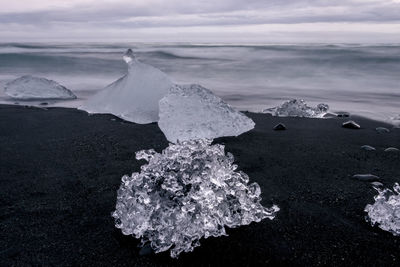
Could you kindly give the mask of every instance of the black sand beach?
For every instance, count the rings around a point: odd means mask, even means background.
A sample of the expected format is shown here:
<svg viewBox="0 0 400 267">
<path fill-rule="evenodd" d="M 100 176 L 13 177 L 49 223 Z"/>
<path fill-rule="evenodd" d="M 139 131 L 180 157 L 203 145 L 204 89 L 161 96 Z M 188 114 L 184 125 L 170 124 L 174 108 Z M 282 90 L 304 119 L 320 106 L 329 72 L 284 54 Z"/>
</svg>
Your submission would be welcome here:
<svg viewBox="0 0 400 267">
<path fill-rule="evenodd" d="M 382 178 L 382 184 L 391 188 L 395 182 L 400 182 L 400 153 L 382 151 L 388 147 L 400 147 L 400 129 L 392 129 L 390 125 L 362 118 L 351 118 L 363 127 L 359 130 L 344 129 L 340 126 L 347 118 L 320 119 L 278 118 L 262 114 L 247 113 L 256 123 L 255 129 L 238 137 L 219 138 L 214 142 L 226 144 L 226 151 L 232 152 L 239 167 L 261 186 L 264 205 L 277 204 L 282 209 L 273 221 L 267 220 L 228 231 L 229 237 L 203 239 L 193 253 L 182 254 L 178 260 L 171 259 L 168 253 L 139 256 L 138 241 L 131 237 L 124 236 L 115 228 L 111 213 L 115 209 L 116 195 L 122 175 L 137 171 L 144 162 L 135 160 L 135 151 L 152 148 L 161 151 L 168 143 L 156 124 L 140 125 L 125 122 L 110 115 L 91 115 L 74 109 L 54 108 L 45 109 L 0 105 L 0 266 L 24 265 L 91 266 L 191 266 L 195 265 L 212 266 L 232 265 L 239 266 L 314 266 L 319 265 L 342 266 L 400 266 L 400 238 L 369 225 L 365 220 L 364 206 L 372 202 L 375 192 L 370 183 L 351 179 L 354 174 L 372 173 Z M 272 131 L 273 126 L 280 122 L 284 123 L 288 129 L 284 131 Z M 389 127 L 390 133 L 377 133 L 375 127 Z M 363 145 L 373 145 L 377 151 L 365 151 L 359 148 Z"/>
</svg>

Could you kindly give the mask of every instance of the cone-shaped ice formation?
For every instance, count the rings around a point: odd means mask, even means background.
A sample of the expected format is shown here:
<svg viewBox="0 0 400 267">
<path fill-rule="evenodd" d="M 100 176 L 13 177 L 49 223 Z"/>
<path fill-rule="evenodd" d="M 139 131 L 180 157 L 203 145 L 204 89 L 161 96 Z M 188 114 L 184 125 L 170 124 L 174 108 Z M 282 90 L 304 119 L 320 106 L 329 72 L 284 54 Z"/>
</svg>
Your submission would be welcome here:
<svg viewBox="0 0 400 267">
<path fill-rule="evenodd" d="M 116 209 L 112 215 L 115 219 L 116 227 L 121 229 L 123 234 L 135 236 L 142 239 L 142 245 L 149 243 L 156 253 L 170 249 L 171 257 L 177 257 L 182 252 L 188 252 L 200 245 L 199 240 L 204 237 L 226 235 L 225 226 L 233 228 L 259 221 L 267 218 L 272 220 L 280 209 L 275 205 L 268 209 L 261 205 L 261 189 L 257 183 L 248 184 L 249 178 L 245 173 L 236 171 L 237 166 L 231 153 L 226 154 L 222 145 L 210 145 L 212 140 L 205 139 L 174 144 L 170 144 L 161 154 L 151 150 L 136 152 L 136 158 L 147 160 L 148 164 L 141 166 L 141 173 L 134 173 L 130 176 L 124 176 L 118 192 Z"/>
<path fill-rule="evenodd" d="M 170 91 L 167 96 L 160 101 L 160 118 L 158 125 L 170 142 L 190 140 L 205 138 L 215 138 L 223 136 L 237 136 L 254 128 L 255 123 L 249 118 L 224 102 L 209 90 L 199 85 L 175 85 Z"/>
<path fill-rule="evenodd" d="M 76 97 L 70 90 L 54 81 L 43 78 L 27 75 L 19 78 L 10 82 L 5 85 L 5 93 L 9 96 L 16 99 L 25 100 L 52 99 L 75 99 Z"/>
<path fill-rule="evenodd" d="M 159 100 L 166 95 L 169 89 L 173 84 L 168 76 L 159 70 L 149 65 L 142 63 L 135 59 L 133 52 L 129 49 L 125 54 L 123 58 L 128 65 L 128 73 L 124 76 L 110 85 L 88 100 L 81 108 L 90 113 L 110 113 L 128 121 L 142 124 L 154 122 L 158 121 L 159 107 Z"/>
</svg>

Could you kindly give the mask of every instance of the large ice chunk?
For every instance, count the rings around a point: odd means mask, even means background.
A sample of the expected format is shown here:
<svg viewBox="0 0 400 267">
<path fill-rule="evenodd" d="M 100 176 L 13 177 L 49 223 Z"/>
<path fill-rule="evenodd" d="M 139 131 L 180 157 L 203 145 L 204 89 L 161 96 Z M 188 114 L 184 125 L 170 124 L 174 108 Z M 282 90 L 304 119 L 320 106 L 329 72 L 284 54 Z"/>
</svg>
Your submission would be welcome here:
<svg viewBox="0 0 400 267">
<path fill-rule="evenodd" d="M 264 113 L 270 113 L 275 116 L 286 117 L 290 116 L 299 117 L 321 118 L 327 113 L 329 109 L 328 105 L 323 103 L 319 104 L 315 108 L 308 106 L 304 100 L 300 99 L 293 99 L 283 103 L 282 105 L 273 108 L 269 108 L 262 111 Z"/>
<path fill-rule="evenodd" d="M 199 85 L 194 84 L 190 85 L 176 85 L 170 89 L 170 92 L 160 102 L 160 118 L 158 125 L 170 142 L 181 141 L 204 138 L 214 138 L 224 136 L 237 136 L 254 128 L 255 123 L 248 117 L 236 110 L 216 96 L 209 90 Z"/>
<path fill-rule="evenodd" d="M 16 79 L 6 84 L 4 89 L 6 94 L 14 99 L 25 100 L 52 99 L 75 99 L 76 97 L 70 90 L 56 82 L 45 78 L 37 77 L 27 75 Z"/>
<path fill-rule="evenodd" d="M 249 178 L 245 173 L 236 171 L 237 165 L 233 164 L 234 159 L 231 153 L 225 154 L 223 145 L 211 145 L 211 140 L 204 139 L 174 144 L 170 144 L 161 154 L 151 150 L 138 151 L 135 157 L 149 162 L 141 167 L 141 172 L 123 176 L 121 185 L 118 191 L 116 209 L 112 215 L 115 219 L 116 227 L 121 229 L 123 234 L 134 236 L 141 239 L 143 246 L 149 244 L 156 253 L 170 249 L 170 257 L 177 257 L 182 252 L 189 252 L 200 245 L 199 241 L 202 237 L 219 236 L 226 235 L 225 226 L 232 228 L 260 221 L 265 218 L 273 219 L 279 209 L 275 204 L 270 208 L 263 207 L 260 203 L 261 190 L 257 183 L 248 184 Z"/>
<path fill-rule="evenodd" d="M 91 98 L 80 108 L 91 113 L 110 113 L 128 121 L 142 124 L 154 122 L 158 121 L 159 107 L 159 100 L 166 95 L 173 84 L 168 76 L 161 71 L 149 65 L 139 62 L 134 56 L 133 52 L 129 49 L 123 57 L 128 66 L 128 73 L 124 76 L 107 87 Z"/>
<path fill-rule="evenodd" d="M 365 210 L 368 214 L 367 221 L 370 221 L 371 225 L 376 225 L 383 230 L 391 232 L 394 236 L 400 236 L 400 187 L 398 183 L 395 183 L 393 190 L 387 189 L 381 189 L 377 187 L 375 188 L 378 192 L 378 195 L 374 196 L 375 202 L 374 204 L 368 204 L 365 208 Z"/>
</svg>

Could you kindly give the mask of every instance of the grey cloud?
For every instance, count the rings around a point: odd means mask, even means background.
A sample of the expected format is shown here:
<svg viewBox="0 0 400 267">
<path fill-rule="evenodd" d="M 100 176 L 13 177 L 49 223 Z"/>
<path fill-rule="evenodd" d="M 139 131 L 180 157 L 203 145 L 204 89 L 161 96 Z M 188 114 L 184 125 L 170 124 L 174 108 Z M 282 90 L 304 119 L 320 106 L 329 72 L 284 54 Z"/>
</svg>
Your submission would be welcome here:
<svg viewBox="0 0 400 267">
<path fill-rule="evenodd" d="M 332 4 L 327 1 L 296 1 L 292 0 L 280 1 L 268 1 L 254 0 L 242 1 L 236 0 L 208 1 L 187 1 L 178 5 L 181 1 L 172 0 L 167 2 L 169 4 L 152 6 L 136 6 L 132 4 L 112 4 L 96 6 L 84 6 L 79 8 L 60 10 L 4 14 L 0 14 L 0 23 L 34 24 L 43 25 L 57 23 L 100 23 L 118 26 L 135 27 L 191 26 L 200 25 L 224 25 L 274 23 L 336 22 L 360 22 L 364 21 L 387 22 L 400 21 L 400 4 L 387 4 L 387 0 L 369 2 L 349 1 L 336 1 Z M 195 21 L 181 19 L 179 15 L 198 15 Z M 245 16 L 239 12 L 252 11 L 258 12 L 255 17 Z M 331 13 L 330 8 L 343 8 L 343 14 Z M 128 19 L 137 22 L 122 23 Z"/>
<path fill-rule="evenodd" d="M 91 35 L 94 29 L 101 31 L 107 30 L 109 35 L 114 33 L 153 28 L 183 29 L 197 26 L 211 28 L 220 28 L 228 26 L 236 27 L 242 25 L 284 24 L 289 25 L 307 23 L 338 23 L 345 22 L 350 23 L 381 24 L 388 23 L 400 25 L 400 3 L 388 0 L 340 0 L 336 1 L 320 0 L 273 0 L 269 1 L 261 0 L 201 0 L 191 1 L 173 0 L 165 1 L 149 0 L 149 3 L 137 1 L 127 0 L 125 2 L 117 1 L 91 5 L 82 5 L 71 8 L 38 11 L 34 12 L 27 9 L 22 12 L 6 13 L 0 9 L 0 35 L 5 36 L 16 36 L 37 31 L 38 36 L 50 35 L 63 31 L 67 34 Z M 13 32 L 7 29 L 11 27 L 18 30 Z M 154 4 L 153 1 L 164 4 Z"/>
</svg>

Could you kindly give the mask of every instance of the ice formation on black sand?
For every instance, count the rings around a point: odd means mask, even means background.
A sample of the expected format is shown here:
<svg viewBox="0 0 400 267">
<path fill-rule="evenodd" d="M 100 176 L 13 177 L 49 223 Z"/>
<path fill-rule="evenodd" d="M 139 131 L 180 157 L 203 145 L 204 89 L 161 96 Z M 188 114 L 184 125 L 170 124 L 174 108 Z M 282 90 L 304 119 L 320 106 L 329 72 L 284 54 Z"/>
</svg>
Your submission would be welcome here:
<svg viewBox="0 0 400 267">
<path fill-rule="evenodd" d="M 76 99 L 76 97 L 70 90 L 56 82 L 45 78 L 37 77 L 27 75 L 16 79 L 6 84 L 4 90 L 7 95 L 15 99 L 24 100 L 52 99 Z"/>
<path fill-rule="evenodd" d="M 160 102 L 160 118 L 158 125 L 170 142 L 182 141 L 205 138 L 215 138 L 223 136 L 237 136 L 254 128 L 255 123 L 249 118 L 240 112 L 234 109 L 212 93 L 211 91 L 199 85 L 193 84 L 191 85 L 176 85 L 170 89 L 169 93 Z"/>
<path fill-rule="evenodd" d="M 376 225 L 383 230 L 391 232 L 394 236 L 400 236 L 400 187 L 398 183 L 395 183 L 393 190 L 387 189 L 382 189 L 375 187 L 379 194 L 374 197 L 376 203 L 368 204 L 365 208 L 365 210 L 368 214 L 367 221 L 369 221 L 373 226 Z"/>
<path fill-rule="evenodd" d="M 261 112 L 266 113 L 270 113 L 275 116 L 286 117 L 304 117 L 317 118 L 321 118 L 327 113 L 329 109 L 329 105 L 323 103 L 319 104 L 315 108 L 308 106 L 304 100 L 300 99 L 294 99 L 285 102 L 280 106 L 266 109 Z"/>
<path fill-rule="evenodd" d="M 159 100 L 166 95 L 173 84 L 169 77 L 164 73 L 156 68 L 138 61 L 135 57 L 132 50 L 130 49 L 122 56 L 128 67 L 128 73 L 118 80 L 111 84 L 91 98 L 80 108 L 90 113 L 110 113 L 128 121 L 144 124 L 158 121 L 159 107 Z"/>
<path fill-rule="evenodd" d="M 236 171 L 233 155 L 229 153 L 225 155 L 224 146 L 219 144 L 211 145 L 211 140 L 203 139 L 171 144 L 160 154 L 152 150 L 138 151 L 135 157 L 149 162 L 141 167 L 141 172 L 123 176 L 117 199 L 116 209 L 113 213 L 117 228 L 121 229 L 123 234 L 141 238 L 142 245 L 150 244 L 156 253 L 170 250 L 170 256 L 176 258 L 182 252 L 189 252 L 200 245 L 199 240 L 203 237 L 226 235 L 225 226 L 232 228 L 260 221 L 265 218 L 273 219 L 279 209 L 275 204 L 270 208 L 263 207 L 260 203 L 261 190 L 257 183 L 248 184 L 249 178 L 245 173 Z"/>
</svg>

